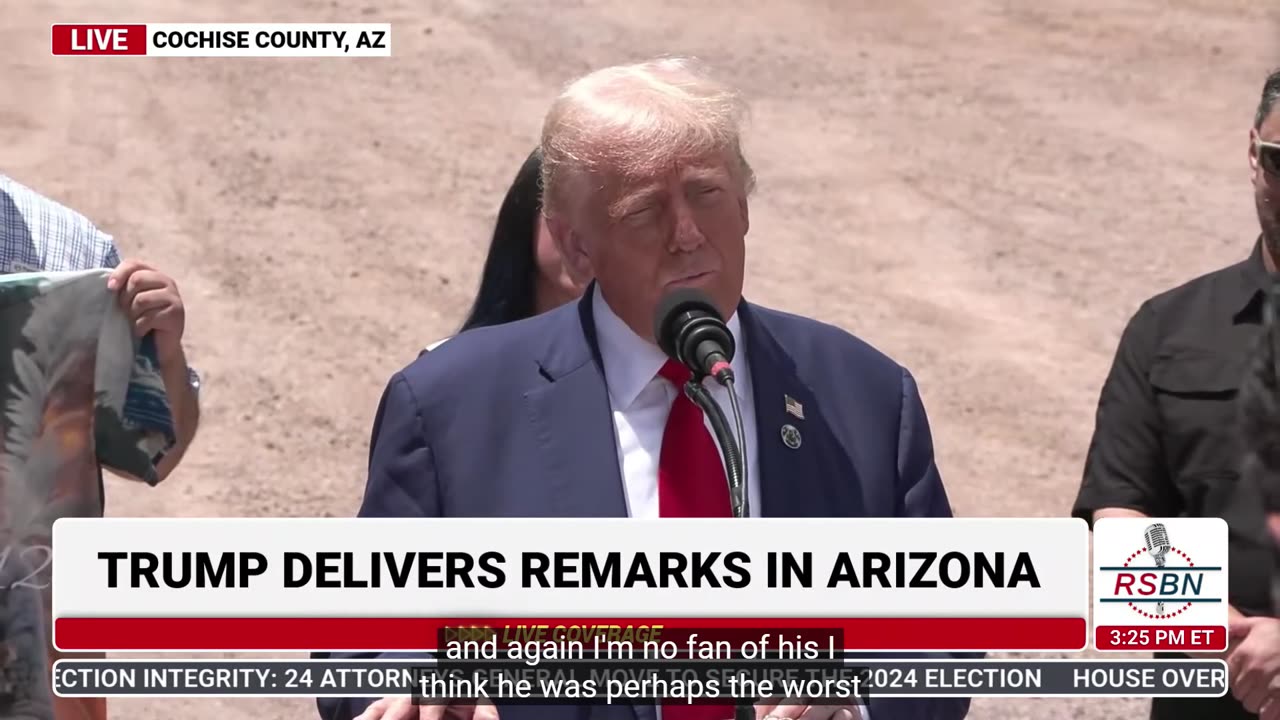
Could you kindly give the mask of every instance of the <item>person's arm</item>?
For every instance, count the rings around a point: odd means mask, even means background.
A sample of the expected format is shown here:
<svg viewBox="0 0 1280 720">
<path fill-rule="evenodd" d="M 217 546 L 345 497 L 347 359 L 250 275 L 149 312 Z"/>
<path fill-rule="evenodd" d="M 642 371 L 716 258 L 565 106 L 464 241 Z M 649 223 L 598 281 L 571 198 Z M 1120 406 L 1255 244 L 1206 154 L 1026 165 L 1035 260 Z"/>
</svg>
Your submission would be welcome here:
<svg viewBox="0 0 1280 720">
<path fill-rule="evenodd" d="M 385 389 L 374 419 L 370 448 L 368 480 L 358 517 L 437 517 L 441 515 L 433 452 L 428 442 L 422 411 L 409 382 L 402 373 L 396 373 Z"/>
<path fill-rule="evenodd" d="M 108 287 L 119 294 L 121 305 L 137 329 L 140 322 L 145 330 L 156 332 L 158 360 L 174 431 L 174 444 L 155 465 L 157 482 L 166 478 L 177 466 L 195 438 L 200 418 L 198 392 L 199 376 L 188 364 L 181 340 L 185 325 L 185 308 L 173 280 L 138 262 L 123 263 L 112 236 L 92 227 L 90 242 L 96 253 L 95 266 L 113 271 Z M 112 467 L 113 472 L 135 480 L 142 479 Z M 148 295 L 139 302 L 139 297 L 144 291 Z"/>
<path fill-rule="evenodd" d="M 936 464 L 931 429 L 916 381 L 910 372 L 903 368 L 901 380 L 902 399 L 899 421 L 898 452 L 898 484 L 903 503 L 903 517 L 953 517 L 953 512 Z"/>
<path fill-rule="evenodd" d="M 929 421 L 914 377 L 904 367 L 901 378 L 901 401 L 899 418 L 897 484 L 901 502 L 901 516 L 948 518 L 954 515 L 937 466 Z M 870 705 L 860 708 L 865 717 L 874 720 L 877 716 L 897 720 L 960 720 L 968 714 L 971 698 L 872 698 Z M 981 659 L 986 653 L 893 653 L 891 657 Z"/>
<path fill-rule="evenodd" d="M 1232 695 L 1250 712 L 1258 713 L 1264 704 L 1280 700 L 1280 618 L 1260 616 L 1233 618 L 1230 626 L 1231 648 L 1225 655 L 1228 665 Z"/>
<path fill-rule="evenodd" d="M 1161 422 L 1154 394 L 1148 378 L 1153 363 L 1157 338 L 1157 316 L 1147 302 L 1132 317 L 1123 332 L 1110 369 L 1100 392 L 1095 419 L 1095 428 L 1087 453 L 1082 482 L 1072 514 L 1092 523 L 1095 517 L 1141 517 L 1174 515 L 1180 510 L 1181 499 L 1169 476 L 1162 450 L 1160 432 Z"/>
<path fill-rule="evenodd" d="M 384 391 L 374 418 L 369 455 L 368 478 L 358 517 L 438 517 L 440 512 L 432 451 L 427 441 L 421 412 L 408 381 L 398 372 L 390 381 Z M 399 720 L 418 719 L 418 709 L 402 698 L 317 698 L 317 710 L 323 720 L 352 720 L 356 718 Z M 316 653 L 312 657 L 405 659 L 428 658 L 430 653 Z"/>
</svg>

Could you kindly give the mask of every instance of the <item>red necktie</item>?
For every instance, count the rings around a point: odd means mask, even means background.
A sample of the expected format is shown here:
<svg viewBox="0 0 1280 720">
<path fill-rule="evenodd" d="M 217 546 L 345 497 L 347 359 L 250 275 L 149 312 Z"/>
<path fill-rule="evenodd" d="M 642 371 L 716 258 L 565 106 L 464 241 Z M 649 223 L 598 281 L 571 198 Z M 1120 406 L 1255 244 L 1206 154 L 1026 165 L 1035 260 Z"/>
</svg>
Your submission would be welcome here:
<svg viewBox="0 0 1280 720">
<path fill-rule="evenodd" d="M 661 450 L 658 473 L 659 508 L 661 517 L 732 517 L 730 498 L 725 471 L 713 437 L 704 423 L 704 412 L 684 392 L 683 388 L 691 377 L 691 372 L 680 363 L 670 359 L 658 373 L 677 387 L 677 397 L 673 404 L 666 424 Z"/>
<path fill-rule="evenodd" d="M 669 360 L 658 373 L 677 387 L 677 397 L 672 406 L 665 429 L 657 474 L 660 517 L 731 517 L 730 497 L 724 468 L 712 435 L 705 425 L 703 410 L 685 395 L 683 388 L 692 373 L 680 363 Z M 691 705 L 686 702 L 672 701 L 662 705 L 662 720 L 727 720 L 734 717 L 734 705 Z"/>
</svg>

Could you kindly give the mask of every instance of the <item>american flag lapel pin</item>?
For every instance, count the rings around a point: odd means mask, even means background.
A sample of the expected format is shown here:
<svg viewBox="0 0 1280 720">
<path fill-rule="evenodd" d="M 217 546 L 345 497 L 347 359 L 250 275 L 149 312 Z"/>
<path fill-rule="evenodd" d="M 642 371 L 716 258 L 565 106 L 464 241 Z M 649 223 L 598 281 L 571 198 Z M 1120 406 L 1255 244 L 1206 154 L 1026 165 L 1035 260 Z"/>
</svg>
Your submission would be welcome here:
<svg viewBox="0 0 1280 720">
<path fill-rule="evenodd" d="M 804 418 L 804 414 L 803 405 L 789 395 L 784 395 L 785 403 L 785 409 L 786 413 L 798 419 L 803 420 Z"/>
</svg>

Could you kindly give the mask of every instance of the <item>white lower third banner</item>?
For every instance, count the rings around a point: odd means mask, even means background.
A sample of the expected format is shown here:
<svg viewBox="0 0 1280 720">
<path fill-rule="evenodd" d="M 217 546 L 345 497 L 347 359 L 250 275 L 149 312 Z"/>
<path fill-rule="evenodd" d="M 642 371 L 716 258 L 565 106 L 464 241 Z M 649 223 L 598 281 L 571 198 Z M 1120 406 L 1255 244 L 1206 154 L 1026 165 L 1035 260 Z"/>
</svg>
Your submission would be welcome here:
<svg viewBox="0 0 1280 720">
<path fill-rule="evenodd" d="M 1064 519 L 448 519 L 63 519 L 54 524 L 53 605 L 55 647 L 65 651 L 358 651 L 427 650 L 470 630 L 496 633 L 505 639 L 680 639 L 696 633 L 736 642 L 765 633 L 801 635 L 822 645 L 849 650 L 1081 650 L 1088 644 L 1088 532 L 1084 521 Z"/>
</svg>

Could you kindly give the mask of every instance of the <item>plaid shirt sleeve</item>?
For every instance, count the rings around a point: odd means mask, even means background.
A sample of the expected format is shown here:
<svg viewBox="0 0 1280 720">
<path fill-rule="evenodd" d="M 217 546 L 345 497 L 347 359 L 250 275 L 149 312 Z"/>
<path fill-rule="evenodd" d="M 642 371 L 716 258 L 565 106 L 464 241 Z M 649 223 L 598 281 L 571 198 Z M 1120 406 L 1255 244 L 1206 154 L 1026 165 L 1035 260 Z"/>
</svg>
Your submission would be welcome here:
<svg viewBox="0 0 1280 720">
<path fill-rule="evenodd" d="M 91 245 L 96 253 L 100 253 L 99 266 L 105 268 L 114 268 L 120 264 L 121 260 L 113 238 L 109 235 L 95 228 L 93 228 L 94 237 Z"/>
<path fill-rule="evenodd" d="M 115 266 L 119 264 L 119 256 L 111 236 L 101 231 L 83 215 L 44 196 L 4 175 L 0 175 L 0 272 L 40 272 L 73 271 Z"/>
</svg>

